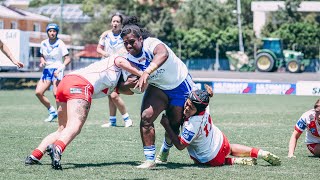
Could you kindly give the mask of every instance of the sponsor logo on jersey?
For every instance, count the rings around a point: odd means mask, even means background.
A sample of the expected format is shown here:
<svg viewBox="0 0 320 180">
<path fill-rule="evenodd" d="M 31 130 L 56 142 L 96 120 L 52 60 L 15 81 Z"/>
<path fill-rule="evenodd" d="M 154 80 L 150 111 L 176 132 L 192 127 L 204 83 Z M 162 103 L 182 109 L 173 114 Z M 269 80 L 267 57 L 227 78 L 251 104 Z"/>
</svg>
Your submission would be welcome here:
<svg viewBox="0 0 320 180">
<path fill-rule="evenodd" d="M 299 119 L 297 123 L 297 125 L 300 129 L 305 130 L 306 126 L 306 125 L 302 119 Z"/>
<path fill-rule="evenodd" d="M 182 133 L 183 138 L 186 140 L 190 142 L 194 136 L 195 134 L 195 133 L 188 130 L 189 129 L 184 129 Z"/>
<path fill-rule="evenodd" d="M 81 94 L 82 93 L 82 89 L 78 88 L 70 88 L 70 94 Z"/>
</svg>

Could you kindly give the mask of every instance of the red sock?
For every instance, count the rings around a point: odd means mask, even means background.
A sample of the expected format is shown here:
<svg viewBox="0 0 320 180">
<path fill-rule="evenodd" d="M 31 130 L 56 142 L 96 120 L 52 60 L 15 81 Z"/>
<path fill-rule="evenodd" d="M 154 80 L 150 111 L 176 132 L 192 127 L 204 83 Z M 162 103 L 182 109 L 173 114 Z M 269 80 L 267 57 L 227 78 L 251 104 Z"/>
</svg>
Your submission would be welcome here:
<svg viewBox="0 0 320 180">
<path fill-rule="evenodd" d="M 233 165 L 234 163 L 234 158 L 225 158 L 225 165 Z"/>
<path fill-rule="evenodd" d="M 255 158 L 259 157 L 258 156 L 259 149 L 257 148 L 252 148 L 251 152 L 250 153 L 250 157 Z"/>
<path fill-rule="evenodd" d="M 59 148 L 61 153 L 63 153 L 63 151 L 64 151 L 66 147 L 65 143 L 60 140 L 58 140 L 53 144 L 58 148 Z"/>
<path fill-rule="evenodd" d="M 38 160 L 40 160 L 42 158 L 43 154 L 43 152 L 38 149 L 35 149 L 32 153 L 31 155 L 33 156 Z"/>
</svg>

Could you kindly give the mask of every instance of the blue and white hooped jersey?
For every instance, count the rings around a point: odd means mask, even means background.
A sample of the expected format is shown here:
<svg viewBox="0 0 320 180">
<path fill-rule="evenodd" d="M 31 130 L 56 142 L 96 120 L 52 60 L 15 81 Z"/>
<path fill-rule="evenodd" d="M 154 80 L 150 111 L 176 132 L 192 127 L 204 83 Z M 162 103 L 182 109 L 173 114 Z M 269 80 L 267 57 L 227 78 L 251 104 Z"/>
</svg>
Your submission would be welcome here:
<svg viewBox="0 0 320 180">
<path fill-rule="evenodd" d="M 47 62 L 45 68 L 59 68 L 63 63 L 63 57 L 69 54 L 68 50 L 66 47 L 66 46 L 62 40 L 58 39 L 57 40 L 54 44 L 50 44 L 49 39 L 46 39 L 41 42 L 40 52 L 43 56 L 46 62 Z"/>
<path fill-rule="evenodd" d="M 211 117 L 209 113 L 209 108 L 207 108 L 205 112 L 196 116 L 192 116 L 185 121 L 183 125 L 183 129 L 180 135 L 180 140 L 182 144 L 188 145 L 187 148 L 190 156 L 196 159 L 201 163 L 205 163 L 215 158 L 222 146 L 223 142 L 223 134 L 212 122 Z"/>
<path fill-rule="evenodd" d="M 100 37 L 99 44 L 103 46 L 104 46 L 104 51 L 111 55 L 117 53 L 120 49 L 124 48 L 123 41 L 123 40 L 120 35 L 121 34 L 116 35 L 111 31 L 110 31 L 104 36 Z"/>
<path fill-rule="evenodd" d="M 312 109 L 302 114 L 302 115 L 297 122 L 295 126 L 295 130 L 301 133 L 303 133 L 303 131 L 307 130 L 306 132 L 306 136 L 305 143 L 307 144 L 320 143 L 320 126 L 317 122 L 315 118 L 315 111 L 316 110 Z"/>
<path fill-rule="evenodd" d="M 155 71 L 151 73 L 148 80 L 149 84 L 153 85 L 163 90 L 171 90 L 175 88 L 181 84 L 186 78 L 188 74 L 188 70 L 186 66 L 174 53 L 170 48 L 157 38 L 153 38 L 149 37 L 143 41 L 143 46 L 141 54 L 135 57 L 128 53 L 126 59 L 133 63 L 143 71 L 147 68 L 152 61 L 154 57 L 153 52 L 157 45 L 162 44 L 166 47 L 169 53 L 168 59 Z"/>
</svg>

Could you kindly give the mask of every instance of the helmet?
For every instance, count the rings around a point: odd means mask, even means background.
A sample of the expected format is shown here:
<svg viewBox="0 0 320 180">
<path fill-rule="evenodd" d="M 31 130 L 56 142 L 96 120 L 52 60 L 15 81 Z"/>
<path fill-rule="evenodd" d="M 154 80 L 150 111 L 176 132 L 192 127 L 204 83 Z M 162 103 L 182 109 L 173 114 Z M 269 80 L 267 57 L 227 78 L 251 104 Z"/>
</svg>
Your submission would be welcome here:
<svg viewBox="0 0 320 180">
<path fill-rule="evenodd" d="M 195 106 L 198 112 L 204 111 L 207 106 L 208 106 L 209 102 L 211 96 L 210 95 L 207 91 L 201 90 L 195 90 L 197 91 L 193 91 L 189 93 L 188 97 Z"/>
<path fill-rule="evenodd" d="M 57 35 L 59 32 L 59 26 L 58 25 L 54 23 L 49 23 L 51 24 L 48 24 L 46 28 L 46 30 L 47 34 L 50 29 L 55 29 L 53 30 L 57 31 Z"/>
</svg>

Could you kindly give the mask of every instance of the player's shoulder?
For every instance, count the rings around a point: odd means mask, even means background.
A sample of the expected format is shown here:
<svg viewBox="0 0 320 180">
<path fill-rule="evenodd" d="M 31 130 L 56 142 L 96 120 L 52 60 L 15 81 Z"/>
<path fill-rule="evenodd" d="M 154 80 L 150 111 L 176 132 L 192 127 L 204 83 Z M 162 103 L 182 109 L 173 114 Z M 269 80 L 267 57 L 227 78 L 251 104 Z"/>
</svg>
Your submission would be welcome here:
<svg viewBox="0 0 320 180">
<path fill-rule="evenodd" d="M 301 115 L 300 119 L 302 119 L 306 121 L 307 120 L 311 120 L 315 117 L 315 113 L 314 109 L 311 109 L 305 112 Z"/>
<path fill-rule="evenodd" d="M 105 37 L 111 32 L 113 31 L 111 30 L 106 30 L 108 31 L 104 31 L 100 36 L 100 38 L 104 38 Z"/>
</svg>

